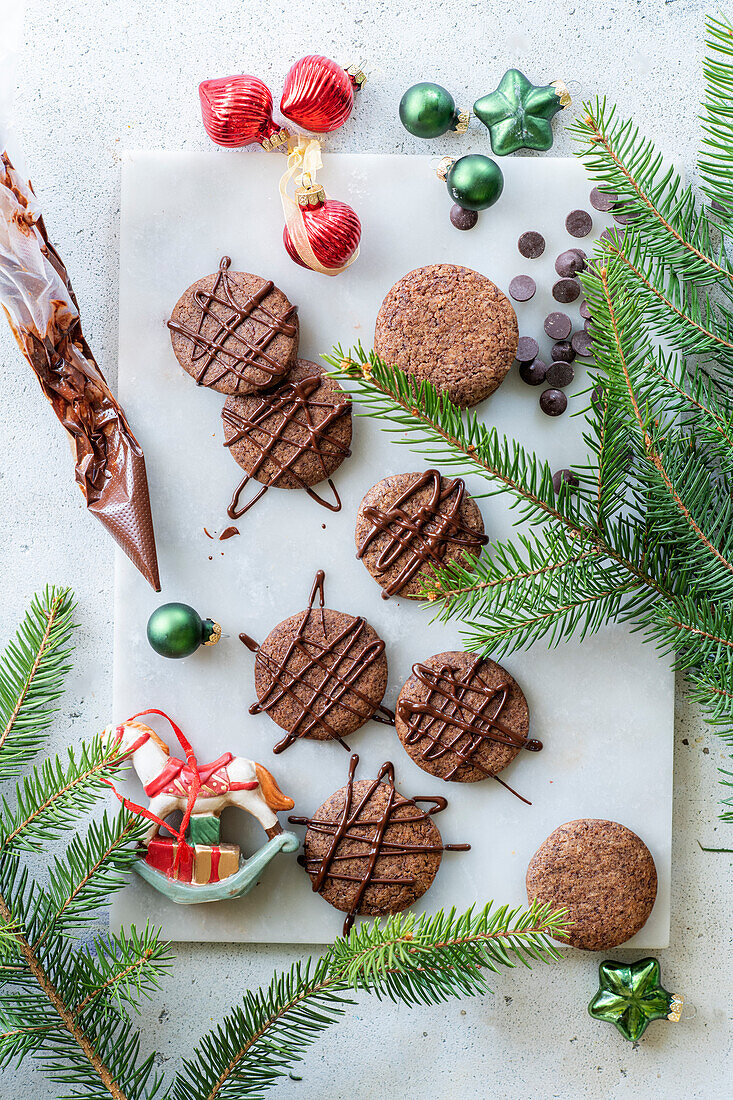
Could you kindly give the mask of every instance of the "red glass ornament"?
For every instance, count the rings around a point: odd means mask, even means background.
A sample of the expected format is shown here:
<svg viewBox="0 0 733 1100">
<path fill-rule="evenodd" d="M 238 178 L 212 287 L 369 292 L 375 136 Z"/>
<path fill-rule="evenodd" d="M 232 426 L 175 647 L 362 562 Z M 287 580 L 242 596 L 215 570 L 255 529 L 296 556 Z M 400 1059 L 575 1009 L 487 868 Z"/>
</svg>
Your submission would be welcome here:
<svg viewBox="0 0 733 1100">
<path fill-rule="evenodd" d="M 347 263 L 358 247 L 361 235 L 361 225 L 358 217 L 352 208 L 346 204 L 337 200 L 327 199 L 313 207 L 302 208 L 302 212 L 306 233 L 313 252 L 320 263 L 327 268 L 340 268 Z M 292 260 L 303 267 L 309 266 L 299 257 L 286 225 L 283 230 L 283 243 Z"/>
<path fill-rule="evenodd" d="M 239 147 L 256 142 L 265 143 L 280 130 L 272 117 L 273 101 L 271 91 L 264 82 L 257 77 L 246 75 L 236 75 L 203 81 L 199 86 L 203 123 L 209 137 L 219 145 L 227 147 Z"/>
<path fill-rule="evenodd" d="M 294 63 L 286 77 L 280 107 L 281 113 L 304 129 L 317 133 L 331 132 L 341 126 L 349 116 L 353 106 L 354 92 L 363 81 L 363 76 L 351 73 L 328 58 L 318 55 L 309 55 Z"/>
</svg>

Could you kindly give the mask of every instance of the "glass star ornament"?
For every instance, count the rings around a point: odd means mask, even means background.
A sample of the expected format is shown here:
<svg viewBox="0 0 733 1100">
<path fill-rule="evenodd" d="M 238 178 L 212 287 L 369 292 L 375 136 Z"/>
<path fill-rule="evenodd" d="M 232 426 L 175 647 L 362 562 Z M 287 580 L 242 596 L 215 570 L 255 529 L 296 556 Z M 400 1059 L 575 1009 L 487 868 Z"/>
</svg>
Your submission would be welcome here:
<svg viewBox="0 0 733 1100">
<path fill-rule="evenodd" d="M 594 1018 L 612 1023 L 626 1040 L 635 1041 L 642 1036 L 651 1021 L 663 1019 L 678 1023 L 681 1015 L 683 998 L 676 994 L 672 994 L 662 987 L 660 967 L 656 959 L 649 957 L 630 964 L 607 960 L 599 965 L 599 988 L 588 1007 L 589 1014 Z"/>
<path fill-rule="evenodd" d="M 571 96 L 562 81 L 557 80 L 546 86 L 535 86 L 518 69 L 510 69 L 504 75 L 496 90 L 478 99 L 474 105 L 474 114 L 488 127 L 493 153 L 498 156 L 503 156 L 524 148 L 545 151 L 552 147 L 553 137 L 550 123 L 555 114 L 571 104 Z"/>
</svg>

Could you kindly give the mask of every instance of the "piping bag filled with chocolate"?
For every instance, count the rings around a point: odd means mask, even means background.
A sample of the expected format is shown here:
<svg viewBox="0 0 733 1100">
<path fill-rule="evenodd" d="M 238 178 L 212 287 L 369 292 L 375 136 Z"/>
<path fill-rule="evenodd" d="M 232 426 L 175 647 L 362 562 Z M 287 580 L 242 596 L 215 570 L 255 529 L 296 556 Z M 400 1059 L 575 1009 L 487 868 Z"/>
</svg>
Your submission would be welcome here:
<svg viewBox="0 0 733 1100">
<path fill-rule="evenodd" d="M 61 423 L 70 435 L 75 461 L 75 477 L 90 511 L 97 517 L 153 588 L 161 591 L 144 456 L 83 335 L 77 303 L 66 268 L 49 240 L 33 189 L 13 167 L 6 153 L 0 154 L 0 300 L 17 341 Z"/>
</svg>

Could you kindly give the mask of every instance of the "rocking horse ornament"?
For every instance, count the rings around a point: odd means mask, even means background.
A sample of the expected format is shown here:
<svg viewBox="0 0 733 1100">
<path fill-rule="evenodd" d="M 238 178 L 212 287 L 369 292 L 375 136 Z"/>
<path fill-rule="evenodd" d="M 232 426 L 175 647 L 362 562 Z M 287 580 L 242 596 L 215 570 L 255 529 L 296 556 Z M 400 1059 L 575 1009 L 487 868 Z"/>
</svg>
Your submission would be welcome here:
<svg viewBox="0 0 733 1100">
<path fill-rule="evenodd" d="M 148 819 L 151 823 L 143 841 L 147 853 L 134 865 L 138 874 L 172 901 L 187 904 L 235 898 L 245 894 L 257 884 L 265 868 L 279 852 L 294 852 L 300 843 L 293 833 L 283 831 L 275 812 L 293 808 L 293 800 L 282 793 L 270 772 L 258 763 L 228 752 L 209 764 L 199 765 L 189 742 L 175 723 L 162 711 L 148 710 L 117 726 L 107 726 L 102 735 L 103 742 L 118 744 L 121 757 L 129 757 L 150 801 L 145 808 L 120 795 L 111 783 L 107 783 L 127 809 Z M 238 846 L 220 843 L 219 821 L 222 810 L 231 804 L 253 815 L 261 824 L 269 840 L 246 860 L 241 858 Z M 185 754 L 186 760 L 171 755 L 169 747 L 154 730 L 136 719 L 153 713 L 169 721 Z M 178 831 L 167 824 L 165 818 L 178 809 L 184 814 Z M 171 837 L 158 836 L 161 826 L 173 833 Z"/>
</svg>

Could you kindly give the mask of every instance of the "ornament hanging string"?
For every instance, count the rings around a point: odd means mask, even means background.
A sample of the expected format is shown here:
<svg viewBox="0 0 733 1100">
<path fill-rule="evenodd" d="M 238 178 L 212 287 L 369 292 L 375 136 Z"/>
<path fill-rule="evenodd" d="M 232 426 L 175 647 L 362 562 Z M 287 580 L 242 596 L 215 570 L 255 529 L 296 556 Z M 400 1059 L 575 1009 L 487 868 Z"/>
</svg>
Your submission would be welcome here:
<svg viewBox="0 0 733 1100">
<path fill-rule="evenodd" d="M 177 724 L 163 711 L 153 708 L 136 713 L 117 729 L 121 737 L 123 727 L 141 717 L 149 715 L 157 715 L 163 717 L 171 726 L 186 757 L 187 762 L 193 773 L 193 778 L 187 794 L 187 805 L 179 829 L 175 829 L 148 809 L 137 804 L 121 795 L 110 780 L 102 779 L 105 786 L 109 787 L 121 803 L 128 811 L 147 819 L 170 831 L 178 841 L 172 870 L 174 874 L 179 865 L 182 849 L 190 847 L 185 840 L 185 836 L 196 800 L 201 788 L 201 780 L 196 757 L 193 748 Z"/>
<path fill-rule="evenodd" d="M 309 241 L 301 208 L 287 190 L 292 180 L 297 185 L 311 185 L 315 183 L 316 174 L 322 167 L 320 143 L 317 139 L 300 137 L 294 142 L 290 142 L 286 171 L 281 177 L 279 186 L 284 219 L 293 244 L 303 263 L 312 270 L 328 276 L 335 276 L 346 270 L 356 259 L 359 253 L 358 246 L 345 264 L 339 267 L 326 267 L 317 259 Z"/>
</svg>

